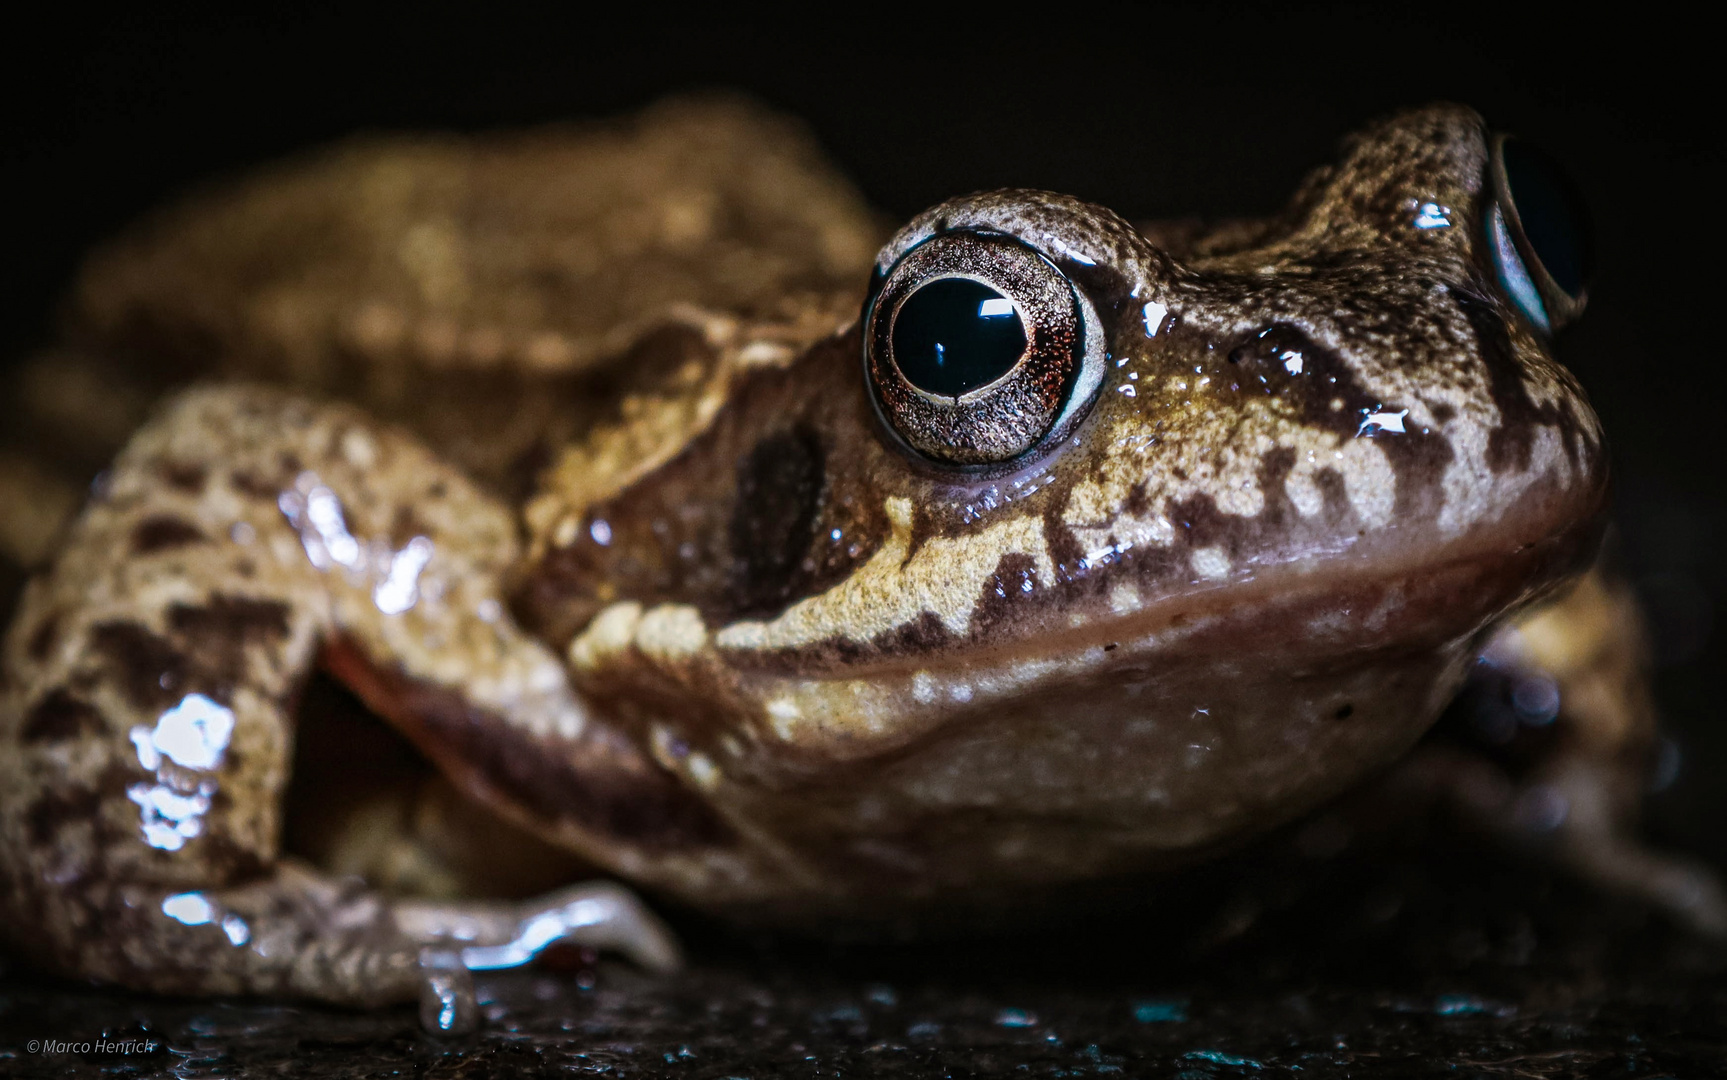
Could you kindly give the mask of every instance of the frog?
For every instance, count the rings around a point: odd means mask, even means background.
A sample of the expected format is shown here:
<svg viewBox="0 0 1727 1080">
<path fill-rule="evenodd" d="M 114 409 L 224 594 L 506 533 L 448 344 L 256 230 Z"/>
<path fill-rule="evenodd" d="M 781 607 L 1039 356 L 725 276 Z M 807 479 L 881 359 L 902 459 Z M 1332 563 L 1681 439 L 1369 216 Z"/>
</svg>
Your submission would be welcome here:
<svg viewBox="0 0 1727 1080">
<path fill-rule="evenodd" d="M 435 1031 L 473 1025 L 472 972 L 520 966 L 557 942 L 617 950 L 652 970 L 676 970 L 679 945 L 640 894 L 765 927 L 964 927 L 1067 906 L 1088 893 L 1165 890 L 1183 873 L 1371 787 L 1454 804 L 1505 843 L 1642 898 L 1702 932 L 1727 931 L 1727 903 L 1707 869 L 1642 845 L 1633 824 L 1655 730 L 1634 597 L 1597 563 L 1609 488 L 1603 429 L 1552 340 L 1583 312 L 1587 250 L 1563 225 L 1572 209 L 1542 159 L 1459 104 L 1413 108 L 1363 127 L 1270 218 L 1141 223 L 1063 193 L 1008 188 L 950 198 L 892 228 L 791 121 L 733 98 L 672 99 L 625 120 L 518 133 L 357 139 L 188 198 L 94 254 L 75 284 L 61 341 L 14 376 L 24 441 L 114 454 L 70 524 L 12 528 L 14 557 L 37 563 L 9 621 L 0 674 L 0 930 L 12 951 L 47 970 L 157 993 L 269 995 L 364 1007 L 416 1000 Z M 449 817 L 477 872 L 439 874 L 437 845 L 404 833 L 345 861 L 289 850 L 283 805 L 312 737 L 348 763 L 329 805 L 374 786 L 357 719 L 316 704 L 315 680 L 336 682 L 411 746 L 432 778 L 405 798 Z M 1558 737 L 1528 769 L 1423 736 L 1486 671 Z M 523 897 L 487 893 L 521 868 L 557 882 Z M 46 465 L 16 487 L 51 490 Z M 73 498 L 32 498 L 52 518 Z"/>
</svg>

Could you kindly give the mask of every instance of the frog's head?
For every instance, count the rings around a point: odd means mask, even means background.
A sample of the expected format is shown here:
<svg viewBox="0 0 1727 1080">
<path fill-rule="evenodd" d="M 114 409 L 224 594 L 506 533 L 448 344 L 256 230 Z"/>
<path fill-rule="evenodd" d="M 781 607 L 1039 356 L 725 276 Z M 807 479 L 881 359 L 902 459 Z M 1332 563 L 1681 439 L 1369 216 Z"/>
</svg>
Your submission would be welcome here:
<svg viewBox="0 0 1727 1080">
<path fill-rule="evenodd" d="M 645 388 L 624 405 L 618 422 L 569 454 L 530 513 L 539 551 L 523 596 L 537 624 L 568 645 L 576 673 L 596 699 L 654 701 L 642 723 L 671 729 L 669 768 L 694 751 L 714 774 L 893 754 L 923 798 L 1037 804 L 1093 768 L 1103 804 L 1163 807 L 1166 823 L 1226 787 L 1233 805 L 1306 803 L 1411 742 L 1439 710 L 1483 628 L 1570 574 L 1591 551 L 1606 484 L 1600 429 L 1573 378 L 1551 358 L 1548 336 L 1582 309 L 1580 252 L 1554 224 L 1561 203 L 1516 144 L 1494 139 L 1471 110 L 1443 106 L 1402 114 L 1353 138 L 1339 163 L 1315 173 L 1280 218 L 1213 229 L 1136 229 L 1111 211 L 1057 194 L 1006 190 L 952 199 L 916 217 L 881 249 L 859 323 L 795 353 L 782 329 L 700 320 L 644 345 L 639 370 L 662 372 L 684 389 Z M 914 745 L 945 764 L 914 769 Z"/>
</svg>

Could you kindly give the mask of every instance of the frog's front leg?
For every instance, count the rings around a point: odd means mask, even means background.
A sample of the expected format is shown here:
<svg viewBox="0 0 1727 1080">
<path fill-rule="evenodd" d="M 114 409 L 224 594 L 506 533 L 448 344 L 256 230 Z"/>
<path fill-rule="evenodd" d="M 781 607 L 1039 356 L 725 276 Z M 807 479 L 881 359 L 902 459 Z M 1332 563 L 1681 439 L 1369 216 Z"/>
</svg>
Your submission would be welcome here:
<svg viewBox="0 0 1727 1080">
<path fill-rule="evenodd" d="M 431 945 L 478 968 L 520 962 L 554 939 L 620 947 L 654 968 L 677 963 L 668 933 L 621 888 L 599 885 L 521 905 L 395 901 L 279 857 L 280 799 L 288 776 L 296 694 L 321 659 L 482 798 L 578 847 L 608 839 L 607 792 L 639 809 L 656 798 L 680 806 L 663 773 L 581 707 L 556 657 L 517 629 L 499 600 L 500 577 L 518 550 L 512 515 L 407 437 L 344 407 L 316 406 L 258 388 L 223 388 L 187 393 L 130 443 L 49 570 L 30 585 L 5 641 L 0 706 L 0 893 L 6 935 L 22 953 L 65 973 L 167 992 L 288 994 L 359 1005 L 414 997 L 422 988 L 421 949 Z M 524 803 L 510 787 L 537 782 Z"/>
</svg>

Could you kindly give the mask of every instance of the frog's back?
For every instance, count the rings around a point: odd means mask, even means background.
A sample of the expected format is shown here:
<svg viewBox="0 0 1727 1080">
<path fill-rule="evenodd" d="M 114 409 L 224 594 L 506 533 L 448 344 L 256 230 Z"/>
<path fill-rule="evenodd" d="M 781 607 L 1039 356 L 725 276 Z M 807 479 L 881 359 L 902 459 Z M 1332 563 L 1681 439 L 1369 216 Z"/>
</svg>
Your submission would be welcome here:
<svg viewBox="0 0 1727 1080">
<path fill-rule="evenodd" d="M 466 138 L 434 136 L 355 139 L 161 215 L 95 258 L 79 284 L 75 303 L 79 325 L 101 342 L 168 343 L 183 355 L 214 349 L 281 366 L 297 383 L 339 381 L 343 358 L 354 355 L 434 368 L 459 364 L 557 373 L 593 364 L 675 303 L 756 314 L 836 291 L 856 292 L 879 243 L 881 231 L 854 190 L 827 165 L 798 125 L 731 98 L 670 101 L 626 122 Z"/>
<path fill-rule="evenodd" d="M 855 312 L 872 258 L 887 229 L 797 123 L 736 97 L 671 99 L 625 120 L 475 136 L 360 136 L 235 182 L 220 183 L 148 218 L 90 258 L 74 287 L 61 346 L 25 365 L 10 389 L 20 403 L 16 456 L 55 457 L 75 479 L 108 459 L 164 391 L 200 377 L 264 379 L 315 393 L 347 397 L 414 427 L 491 486 L 518 492 L 550 448 L 580 432 L 592 420 L 592 379 L 657 323 L 680 320 L 712 330 L 715 317 L 829 326 Z"/>
</svg>

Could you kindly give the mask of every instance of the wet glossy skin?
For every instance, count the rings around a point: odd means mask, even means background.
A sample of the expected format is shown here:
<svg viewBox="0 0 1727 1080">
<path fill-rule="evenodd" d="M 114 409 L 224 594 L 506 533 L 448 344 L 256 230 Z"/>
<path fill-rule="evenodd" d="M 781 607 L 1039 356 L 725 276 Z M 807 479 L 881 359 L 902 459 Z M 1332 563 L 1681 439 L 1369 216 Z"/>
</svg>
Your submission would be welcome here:
<svg viewBox="0 0 1727 1080">
<path fill-rule="evenodd" d="M 7 636 L 0 830 L 13 942 L 55 966 L 152 988 L 288 992 L 361 1002 L 410 993 L 413 949 L 448 936 L 467 910 L 344 893 L 279 853 L 295 690 L 316 664 L 350 685 L 465 792 L 517 825 L 634 883 L 737 916 L 788 923 L 950 917 L 1202 858 L 1308 811 L 1407 752 L 1451 697 L 1496 620 L 1554 589 L 1592 557 L 1606 482 L 1600 430 L 1578 388 L 1496 286 L 1482 241 L 1488 135 L 1472 111 L 1440 105 L 1370 127 L 1306 184 L 1284 217 L 1212 231 L 1136 229 L 1108 210 L 1047 192 L 1003 191 L 949 200 L 902 227 L 875 258 L 875 281 L 931 235 L 970 230 L 1012 236 L 1059 268 L 1085 302 L 1102 381 L 1060 436 L 1005 464 L 962 469 L 921 458 L 887 429 L 867 386 L 858 325 L 875 222 L 773 129 L 695 114 L 741 160 L 778 162 L 809 196 L 764 225 L 736 207 L 779 207 L 783 182 L 707 192 L 676 168 L 615 197 L 636 215 L 598 213 L 522 256 L 499 239 L 543 213 L 524 177 L 555 154 L 528 144 L 515 167 L 474 167 L 447 214 L 448 162 L 386 147 L 189 212 L 98 264 L 84 287 L 90 349 L 214 339 L 217 370 L 353 391 L 375 414 L 244 385 L 181 394 L 129 444 L 52 567 L 32 585 Z M 411 287 L 329 238 L 296 275 L 263 253 L 292 229 L 243 246 L 215 222 L 280 221 L 343 204 L 357 175 L 400 221 L 378 227 Z M 510 370 L 519 423 L 462 426 L 460 380 L 402 391 L 437 366 Z M 642 162 L 656 152 L 650 123 L 640 145 L 565 148 L 568 168 L 603 152 Z M 519 511 L 508 497 L 529 464 L 552 459 Z M 279 276 L 254 287 L 230 266 L 250 258 Z M 618 373 L 604 394 L 577 377 L 601 364 Z M 376 360 L 382 376 L 353 379 L 342 364 Z M 173 914 L 179 896 L 199 896 L 201 920 Z M 617 254 L 581 269 L 590 247 Z"/>
<path fill-rule="evenodd" d="M 1309 194 L 1288 232 L 1177 261 L 1106 210 L 1045 193 L 1005 192 L 952 201 L 921 215 L 884 248 L 877 270 L 941 228 L 1002 231 L 1042 250 L 1093 298 L 1108 333 L 1109 369 L 1092 414 L 1065 444 L 982 479 L 917 461 L 884 437 L 852 363 L 857 337 L 846 333 L 784 367 L 755 372 L 678 461 L 645 476 L 612 476 L 591 448 L 571 450 L 527 513 L 534 536 L 523 614 L 550 641 L 570 644 L 577 683 L 655 742 L 679 747 L 661 761 L 706 781 L 708 800 L 732 826 L 789 844 L 824 902 L 974 889 L 1116 872 L 1227 840 L 1298 812 L 1409 746 L 1451 694 L 1486 622 L 1555 581 L 1586 551 L 1604 483 L 1598 428 L 1574 385 L 1486 281 L 1473 242 L 1484 148 L 1478 120 L 1463 110 L 1433 110 L 1375 132 Z M 752 517 L 766 490 L 774 508 L 807 498 L 811 524 L 764 555 Z M 1447 207 L 1450 224 L 1421 229 L 1414 220 L 1427 202 Z"/>
</svg>

